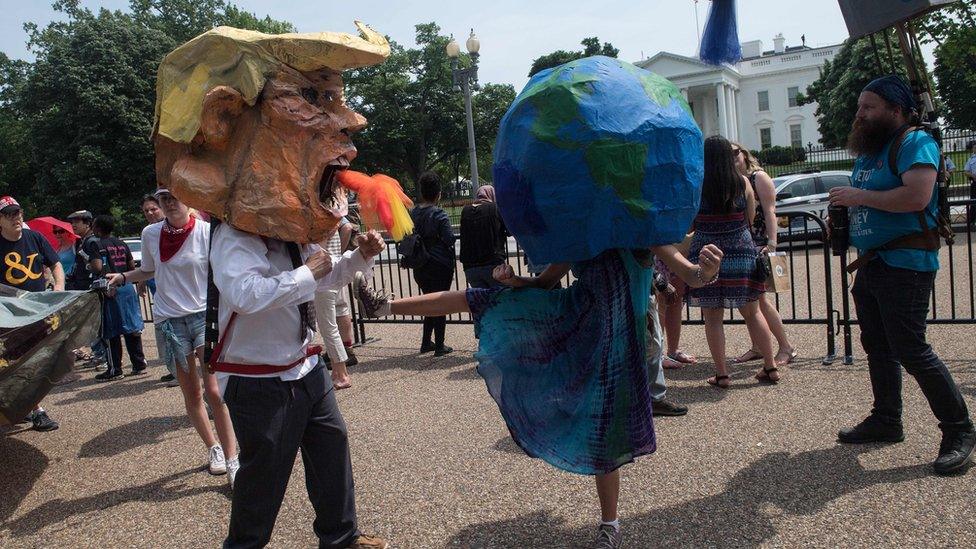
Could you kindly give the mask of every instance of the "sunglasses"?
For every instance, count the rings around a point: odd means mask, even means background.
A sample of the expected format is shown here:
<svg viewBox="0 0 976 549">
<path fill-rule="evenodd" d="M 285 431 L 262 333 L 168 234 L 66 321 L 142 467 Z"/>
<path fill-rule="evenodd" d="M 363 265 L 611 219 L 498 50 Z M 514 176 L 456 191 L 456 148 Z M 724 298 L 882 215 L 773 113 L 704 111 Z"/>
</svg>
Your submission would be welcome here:
<svg viewBox="0 0 976 549">
<path fill-rule="evenodd" d="M 737 156 L 744 153 L 743 149 L 738 148 L 734 148 L 736 149 L 733 149 L 734 156 Z"/>
</svg>

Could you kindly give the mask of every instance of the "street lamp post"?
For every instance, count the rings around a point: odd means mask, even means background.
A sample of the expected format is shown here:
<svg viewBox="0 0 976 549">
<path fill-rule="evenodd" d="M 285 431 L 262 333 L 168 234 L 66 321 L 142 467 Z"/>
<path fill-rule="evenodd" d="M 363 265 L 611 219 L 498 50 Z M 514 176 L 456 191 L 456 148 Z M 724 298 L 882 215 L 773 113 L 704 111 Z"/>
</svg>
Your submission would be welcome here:
<svg viewBox="0 0 976 549">
<path fill-rule="evenodd" d="M 446 52 L 451 61 L 453 84 L 461 90 L 464 95 L 469 157 L 471 173 L 471 196 L 474 196 L 479 183 L 473 120 L 471 90 L 478 89 L 477 76 L 477 64 L 479 55 L 480 43 L 472 29 L 469 37 L 465 43 L 471 59 L 471 66 L 467 68 L 459 68 L 460 47 L 452 36 L 446 47 Z"/>
</svg>

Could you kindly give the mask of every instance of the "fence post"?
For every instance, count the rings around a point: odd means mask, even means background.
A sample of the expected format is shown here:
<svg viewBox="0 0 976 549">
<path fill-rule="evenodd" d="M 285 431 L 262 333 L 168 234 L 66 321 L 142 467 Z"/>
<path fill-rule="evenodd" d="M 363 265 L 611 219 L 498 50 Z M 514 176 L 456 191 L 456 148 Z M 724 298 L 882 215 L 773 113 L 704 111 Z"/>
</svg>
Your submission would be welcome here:
<svg viewBox="0 0 976 549">
<path fill-rule="evenodd" d="M 850 309 L 849 284 L 847 269 L 848 264 L 847 259 L 847 254 L 846 252 L 840 256 L 840 270 L 842 294 L 842 319 L 844 330 L 844 364 L 849 365 L 853 364 L 852 338 L 851 332 Z"/>
<path fill-rule="evenodd" d="M 834 321 L 833 298 L 832 293 L 833 289 L 831 252 L 830 248 L 829 241 L 826 237 L 827 232 L 826 227 L 821 221 L 821 234 L 824 238 L 823 244 L 824 264 L 824 276 L 826 284 L 827 332 L 827 353 L 822 362 L 823 365 L 832 365 L 836 358 L 835 325 Z"/>
</svg>

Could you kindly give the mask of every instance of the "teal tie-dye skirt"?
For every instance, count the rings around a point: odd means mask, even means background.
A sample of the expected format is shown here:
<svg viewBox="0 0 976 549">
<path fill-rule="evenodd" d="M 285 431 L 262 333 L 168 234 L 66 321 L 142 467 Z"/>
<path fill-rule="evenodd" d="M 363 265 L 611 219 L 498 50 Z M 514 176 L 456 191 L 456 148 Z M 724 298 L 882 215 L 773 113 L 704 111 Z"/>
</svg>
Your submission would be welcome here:
<svg viewBox="0 0 976 549">
<path fill-rule="evenodd" d="M 653 270 L 641 266 L 629 250 L 611 250 L 573 266 L 577 280 L 567 289 L 468 289 L 467 298 L 479 332 L 478 369 L 499 408 L 516 443 L 530 456 L 538 457 L 559 468 L 581 474 L 606 474 L 656 449 L 649 382 L 645 360 L 646 311 Z"/>
</svg>

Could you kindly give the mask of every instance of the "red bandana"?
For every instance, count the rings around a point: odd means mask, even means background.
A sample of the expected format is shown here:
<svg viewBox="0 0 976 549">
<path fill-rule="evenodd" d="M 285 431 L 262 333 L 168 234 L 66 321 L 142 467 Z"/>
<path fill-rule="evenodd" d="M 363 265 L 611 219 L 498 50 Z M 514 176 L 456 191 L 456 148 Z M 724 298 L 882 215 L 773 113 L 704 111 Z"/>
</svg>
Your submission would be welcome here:
<svg viewBox="0 0 976 549">
<path fill-rule="evenodd" d="M 180 249 L 192 231 L 195 225 L 195 217 L 190 216 L 189 221 L 184 227 L 178 228 L 174 228 L 169 225 L 168 221 L 164 221 L 160 239 L 160 258 L 163 263 L 172 258 Z"/>
</svg>

